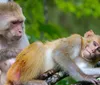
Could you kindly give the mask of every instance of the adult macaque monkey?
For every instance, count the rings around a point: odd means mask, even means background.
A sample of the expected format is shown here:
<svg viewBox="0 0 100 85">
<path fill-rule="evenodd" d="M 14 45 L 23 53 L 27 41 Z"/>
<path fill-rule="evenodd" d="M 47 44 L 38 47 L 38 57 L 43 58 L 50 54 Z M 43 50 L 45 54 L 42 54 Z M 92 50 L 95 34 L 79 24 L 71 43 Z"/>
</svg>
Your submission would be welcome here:
<svg viewBox="0 0 100 85">
<path fill-rule="evenodd" d="M 8 71 L 7 76 L 7 81 L 5 85 L 14 85 L 19 83 L 23 83 L 27 82 L 32 81 L 32 80 L 37 78 L 39 74 L 41 74 L 46 71 L 50 69 L 52 69 L 56 67 L 57 66 L 59 66 L 66 71 L 68 71 L 71 76 L 75 79 L 79 81 L 85 80 L 86 81 L 90 81 L 96 85 L 99 85 L 100 83 L 100 81 L 96 79 L 96 78 L 100 76 L 100 68 L 93 68 L 94 64 L 98 61 L 100 60 L 100 38 L 97 34 L 96 36 L 93 31 L 90 31 L 85 34 L 85 37 L 83 37 L 77 34 L 71 35 L 71 36 L 67 38 L 63 38 L 50 42 L 48 42 L 44 44 L 40 42 L 36 42 L 32 44 L 25 49 L 17 56 L 16 61 L 11 67 Z"/>
<path fill-rule="evenodd" d="M 22 11 L 21 7 L 17 4 L 13 2 L 7 2 L 9 1 L 13 1 L 11 0 L 1 0 L 0 3 L 0 68 L 1 72 L 0 77 L 0 85 L 4 85 L 6 78 L 6 73 L 11 65 L 15 60 L 15 58 L 19 52 L 27 46 L 29 45 L 29 43 L 25 33 L 24 24 L 25 18 L 22 12 Z"/>
</svg>

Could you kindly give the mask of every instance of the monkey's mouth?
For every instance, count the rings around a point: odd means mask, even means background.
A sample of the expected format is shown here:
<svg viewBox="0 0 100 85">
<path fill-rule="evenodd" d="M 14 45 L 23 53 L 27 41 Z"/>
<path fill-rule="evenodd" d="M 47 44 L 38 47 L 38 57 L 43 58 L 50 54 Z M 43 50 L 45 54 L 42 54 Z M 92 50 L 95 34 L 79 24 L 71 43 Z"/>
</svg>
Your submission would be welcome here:
<svg viewBox="0 0 100 85">
<path fill-rule="evenodd" d="M 16 40 L 18 39 L 10 39 L 6 42 L 8 42 L 8 44 L 16 43 L 16 42 L 21 40 L 21 37 L 20 39 Z"/>
<path fill-rule="evenodd" d="M 85 58 L 90 59 L 92 55 L 91 53 L 91 49 L 88 48 L 88 46 L 86 46 L 83 51 L 83 54 Z"/>
<path fill-rule="evenodd" d="M 91 56 L 91 52 L 86 48 L 85 49 L 89 54 L 89 56 Z"/>
<path fill-rule="evenodd" d="M 90 61 L 94 60 L 96 58 L 95 54 L 91 51 L 91 48 L 90 50 L 87 46 L 84 50 L 84 58 Z"/>
</svg>

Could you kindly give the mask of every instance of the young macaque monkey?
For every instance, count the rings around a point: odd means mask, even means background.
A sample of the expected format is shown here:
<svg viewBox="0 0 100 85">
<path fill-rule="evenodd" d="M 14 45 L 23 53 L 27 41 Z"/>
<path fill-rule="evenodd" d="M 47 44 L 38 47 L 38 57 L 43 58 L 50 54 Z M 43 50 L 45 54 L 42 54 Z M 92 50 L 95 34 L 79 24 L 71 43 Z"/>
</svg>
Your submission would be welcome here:
<svg viewBox="0 0 100 85">
<path fill-rule="evenodd" d="M 35 79 L 44 72 L 54 68 L 58 66 L 65 70 L 66 71 L 68 71 L 70 75 L 71 76 L 78 81 L 87 81 L 91 82 L 95 85 L 99 85 L 100 83 L 100 81 L 96 79 L 96 78 L 100 76 L 100 68 L 93 68 L 94 64 L 100 60 L 100 38 L 97 34 L 96 36 L 92 30 L 91 30 L 87 32 L 84 37 L 81 36 L 77 34 L 74 34 L 69 37 L 65 38 L 63 38 L 50 42 L 48 42 L 44 44 L 41 42 L 36 42 L 32 44 L 25 49 L 17 56 L 16 61 L 10 68 L 8 71 L 7 76 L 7 81 L 5 85 L 15 85 L 19 83 L 25 83 L 31 81 L 39 81 Z"/>
<path fill-rule="evenodd" d="M 24 15 L 23 15 L 21 7 L 17 4 L 13 2 L 7 2 L 8 0 L 4 0 L 0 1 L 0 72 L 1 70 L 0 77 L 0 85 L 4 85 L 6 78 L 6 74 L 8 70 L 12 63 L 14 63 L 15 59 L 15 58 L 19 52 L 27 46 L 29 45 L 29 43 L 25 33 L 24 23 L 25 19 Z M 9 0 L 9 1 L 13 1 L 11 0 Z"/>
</svg>

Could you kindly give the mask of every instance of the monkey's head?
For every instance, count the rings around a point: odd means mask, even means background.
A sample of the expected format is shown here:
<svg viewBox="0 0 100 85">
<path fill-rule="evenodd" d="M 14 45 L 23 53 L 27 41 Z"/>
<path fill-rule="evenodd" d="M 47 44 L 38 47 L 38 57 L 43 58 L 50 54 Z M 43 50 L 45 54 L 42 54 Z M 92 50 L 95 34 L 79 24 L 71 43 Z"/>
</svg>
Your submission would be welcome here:
<svg viewBox="0 0 100 85">
<path fill-rule="evenodd" d="M 23 30 L 24 26 L 24 24 L 25 18 L 22 12 L 22 11 L 21 7 L 17 4 L 13 2 L 8 2 L 10 3 L 0 3 L 0 35 L 2 36 L 8 41 L 12 42 L 20 40 L 20 39 L 22 36 L 24 32 L 24 28 Z"/>
<path fill-rule="evenodd" d="M 100 60 L 100 36 L 95 34 L 91 29 L 90 31 L 86 32 L 84 36 L 84 37 L 86 40 L 85 46 L 82 52 L 83 53 L 83 57 L 87 60 L 92 62 L 96 62 Z"/>
</svg>

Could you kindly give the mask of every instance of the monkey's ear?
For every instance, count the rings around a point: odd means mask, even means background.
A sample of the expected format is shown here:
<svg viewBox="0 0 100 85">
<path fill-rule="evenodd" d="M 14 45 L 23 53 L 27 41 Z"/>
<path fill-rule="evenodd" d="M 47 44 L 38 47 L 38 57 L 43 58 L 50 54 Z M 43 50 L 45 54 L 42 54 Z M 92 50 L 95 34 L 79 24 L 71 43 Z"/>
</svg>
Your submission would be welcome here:
<svg viewBox="0 0 100 85">
<path fill-rule="evenodd" d="M 84 34 L 85 39 L 86 38 L 91 37 L 95 35 L 93 31 L 91 30 L 87 32 Z"/>
<path fill-rule="evenodd" d="M 14 0 L 0 0 L 0 3 L 4 3 L 11 2 Z"/>
</svg>

